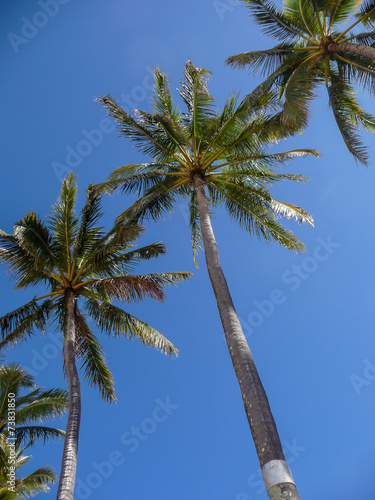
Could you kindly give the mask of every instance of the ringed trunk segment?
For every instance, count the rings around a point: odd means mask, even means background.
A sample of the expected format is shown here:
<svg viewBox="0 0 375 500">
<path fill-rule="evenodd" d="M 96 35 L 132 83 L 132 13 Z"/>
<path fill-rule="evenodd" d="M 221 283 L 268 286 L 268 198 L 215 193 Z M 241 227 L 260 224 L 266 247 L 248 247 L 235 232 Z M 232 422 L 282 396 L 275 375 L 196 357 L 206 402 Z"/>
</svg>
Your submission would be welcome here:
<svg viewBox="0 0 375 500">
<path fill-rule="evenodd" d="M 75 353 L 75 308 L 76 300 L 73 290 L 68 290 L 66 300 L 66 328 L 63 351 L 69 390 L 69 406 L 68 419 L 64 444 L 62 463 L 59 485 L 57 496 L 57 500 L 73 500 L 77 463 L 77 456 L 81 414 L 81 394 L 79 377 L 76 366 Z"/>
<path fill-rule="evenodd" d="M 245 409 L 262 471 L 264 470 L 266 487 L 269 496 L 272 500 L 285 499 L 285 496 L 276 496 L 276 484 L 281 493 L 288 492 L 290 500 L 299 500 L 299 496 L 289 469 L 286 463 L 277 429 L 265 391 L 263 387 L 234 306 L 224 274 L 220 263 L 218 250 L 211 223 L 203 179 L 199 175 L 195 175 L 193 180 L 197 195 L 201 229 L 208 272 L 217 302 L 220 316 L 233 366 L 239 383 Z M 280 465 L 273 470 L 273 475 L 268 471 L 270 462 Z M 284 473 L 289 470 L 289 476 Z"/>
<path fill-rule="evenodd" d="M 327 45 L 327 49 L 330 54 L 341 53 L 351 53 L 351 54 L 363 56 L 369 59 L 375 60 L 375 48 L 368 46 L 360 44 L 356 44 L 345 42 L 337 42 L 339 43 L 332 42 Z"/>
</svg>

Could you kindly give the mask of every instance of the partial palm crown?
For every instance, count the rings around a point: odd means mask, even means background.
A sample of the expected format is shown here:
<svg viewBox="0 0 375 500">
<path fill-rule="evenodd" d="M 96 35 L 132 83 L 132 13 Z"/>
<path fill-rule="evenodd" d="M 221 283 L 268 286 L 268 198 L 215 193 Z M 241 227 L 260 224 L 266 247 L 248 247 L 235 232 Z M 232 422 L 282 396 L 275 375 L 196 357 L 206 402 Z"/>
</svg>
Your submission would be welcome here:
<svg viewBox="0 0 375 500">
<path fill-rule="evenodd" d="M 54 484 L 56 475 L 53 469 L 46 466 L 39 468 L 25 477 L 19 477 L 19 468 L 29 462 L 32 457 L 24 455 L 24 451 L 36 441 L 41 439 L 45 441 L 51 438 L 58 438 L 65 435 L 65 431 L 45 425 L 46 420 L 63 415 L 68 405 L 68 398 L 67 391 L 60 389 L 52 389 L 46 390 L 36 385 L 32 376 L 16 364 L 11 363 L 0 366 L 0 500 L 11 500 L 17 498 L 28 498 L 40 492 L 49 492 L 49 484 Z M 13 487 L 9 481 L 10 464 L 14 467 L 18 474 Z M 14 411 L 15 425 L 10 421 L 8 411 Z M 10 408 L 9 404 L 15 405 Z"/>
<path fill-rule="evenodd" d="M 71 173 L 63 182 L 60 198 L 53 208 L 46 225 L 35 213 L 30 213 L 15 224 L 14 235 L 0 231 L 0 260 L 7 264 L 15 281 L 16 289 L 43 284 L 48 288 L 48 293 L 36 298 L 14 311 L 0 318 L 0 332 L 3 339 L 0 343 L 0 349 L 25 339 L 37 330 L 45 331 L 50 319 L 56 321 L 59 328 L 65 333 L 66 327 L 65 304 L 68 292 L 73 292 L 77 300 L 74 311 L 76 326 L 75 348 L 77 356 L 81 359 L 86 378 L 90 384 L 98 387 L 103 398 L 110 401 L 115 400 L 112 375 L 107 367 L 100 344 L 88 323 L 88 316 L 92 318 L 103 332 L 112 336 L 136 337 L 144 343 L 155 347 L 169 355 L 176 354 L 177 350 L 165 337 L 145 323 L 113 304 L 113 300 L 132 302 L 147 297 L 164 301 L 164 287 L 187 279 L 191 273 L 159 273 L 143 275 L 131 275 L 132 268 L 140 261 L 156 257 L 165 252 L 165 247 L 159 242 L 135 249 L 133 243 L 143 231 L 142 227 L 128 220 L 106 232 L 95 224 L 102 215 L 100 195 L 94 193 L 92 187 L 88 189 L 86 203 L 82 210 L 80 219 L 74 214 L 77 191 L 75 177 Z M 81 311 L 81 300 L 86 314 Z"/>
<path fill-rule="evenodd" d="M 279 96 L 285 100 L 282 117 L 285 122 L 297 127 L 307 125 L 309 103 L 315 96 L 315 88 L 321 84 L 326 86 L 329 97 L 329 103 L 347 148 L 357 161 L 367 165 L 368 155 L 357 132 L 361 126 L 369 132 L 375 132 L 375 118 L 360 107 L 353 84 L 357 84 L 373 94 L 375 87 L 375 32 L 372 27 L 375 17 L 375 0 L 285 0 L 281 11 L 271 0 L 244 0 L 255 20 L 261 26 L 265 33 L 281 42 L 272 49 L 246 52 L 229 57 L 226 62 L 235 67 L 247 67 L 255 74 L 259 71 L 268 78 L 256 89 L 265 92 L 275 86 L 279 89 Z M 361 23 L 366 31 L 355 30 Z"/>
<path fill-rule="evenodd" d="M 32 457 L 24 455 L 24 451 L 31 445 L 28 444 L 22 448 L 18 445 L 13 448 L 10 445 L 6 437 L 0 433 L 0 500 L 13 500 L 21 498 L 23 499 L 33 497 L 37 494 L 43 492 L 47 492 L 50 490 L 49 486 L 55 482 L 56 476 L 55 472 L 50 466 L 43 466 L 30 473 L 25 477 L 20 477 L 19 473 L 19 469 L 30 461 Z M 10 463 L 15 469 L 16 477 L 14 481 L 14 486 L 10 481 L 10 477 L 9 473 L 10 467 Z"/>
<path fill-rule="evenodd" d="M 50 438 L 58 438 L 65 435 L 65 431 L 52 427 L 41 425 L 43 421 L 63 415 L 67 409 L 68 403 L 68 396 L 67 391 L 60 389 L 53 389 L 45 390 L 35 384 L 33 376 L 28 373 L 17 364 L 11 363 L 0 366 L 0 435 L 9 436 L 8 421 L 8 398 L 11 393 L 14 400 L 14 409 L 15 425 L 12 430 L 13 436 L 17 445 L 19 445 L 23 442 L 30 444 L 39 439 L 46 441 Z M 25 394 L 21 394 L 25 390 L 30 390 Z"/>
<path fill-rule="evenodd" d="M 270 194 L 268 187 L 272 184 L 284 180 L 305 181 L 303 176 L 277 173 L 274 169 L 293 157 L 319 154 L 312 150 L 303 149 L 277 153 L 266 152 L 266 148 L 289 135 L 291 130 L 281 124 L 279 116 L 269 113 L 275 108 L 271 96 L 251 94 L 240 102 L 237 95 L 230 95 L 221 113 L 216 109 L 214 99 L 208 92 L 207 81 L 211 73 L 204 69 L 195 67 L 189 60 L 185 66 L 184 79 L 179 93 L 187 109 L 186 113 L 181 112 L 173 102 L 166 75 L 156 68 L 153 101 L 154 113 L 136 110 L 135 118 L 128 114 L 109 96 L 98 99 L 117 122 L 120 132 L 134 142 L 137 148 L 152 158 L 152 162 L 127 165 L 114 171 L 105 183 L 95 186 L 98 191 L 111 192 L 119 188 L 126 193 L 143 193 L 143 198 L 134 206 L 143 217 L 157 219 L 164 213 L 172 210 L 174 201 L 180 197 L 188 199 L 194 258 L 200 245 L 199 213 L 195 182 L 196 178 L 202 179 L 208 191 L 208 202 L 212 208 L 222 204 L 231 217 L 252 234 L 276 241 L 286 247 L 299 252 L 303 250 L 303 244 L 277 221 L 278 214 L 312 224 L 312 217 L 302 208 L 276 200 Z M 129 210 L 122 216 L 129 216 Z"/>
</svg>

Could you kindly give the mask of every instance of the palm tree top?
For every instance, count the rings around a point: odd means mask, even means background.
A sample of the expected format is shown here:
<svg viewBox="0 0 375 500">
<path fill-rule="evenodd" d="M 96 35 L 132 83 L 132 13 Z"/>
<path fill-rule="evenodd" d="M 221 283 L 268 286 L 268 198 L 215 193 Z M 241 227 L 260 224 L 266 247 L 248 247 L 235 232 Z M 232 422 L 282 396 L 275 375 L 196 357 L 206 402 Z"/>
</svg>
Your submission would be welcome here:
<svg viewBox="0 0 375 500">
<path fill-rule="evenodd" d="M 260 91 L 268 91 L 275 85 L 279 90 L 279 97 L 285 100 L 282 118 L 284 122 L 298 127 L 307 125 L 309 103 L 315 96 L 315 88 L 321 84 L 327 86 L 330 106 L 347 147 L 357 161 L 367 165 L 368 155 L 356 131 L 362 126 L 366 131 L 375 132 L 375 118 L 361 108 L 352 84 L 356 84 L 373 94 L 375 87 L 375 33 L 372 26 L 375 18 L 375 1 L 341 0 L 285 0 L 281 9 L 269 0 L 241 0 L 245 2 L 255 20 L 266 34 L 278 40 L 279 44 L 270 49 L 246 52 L 229 57 L 226 62 L 233 67 L 248 67 L 253 74 L 261 73 L 267 79 L 256 89 Z"/>
<path fill-rule="evenodd" d="M 26 439 L 28 446 L 32 445 L 35 441 L 41 439 L 45 441 L 51 438 L 58 438 L 65 435 L 65 432 L 61 430 L 42 425 L 44 421 L 62 416 L 65 412 L 68 405 L 68 396 L 67 391 L 60 389 L 52 389 L 46 390 L 38 386 L 35 382 L 33 377 L 18 364 L 14 363 L 5 364 L 0 367 L 0 434 L 9 435 L 8 426 L 8 398 L 11 393 L 15 401 L 15 434 L 17 447 Z"/>
<path fill-rule="evenodd" d="M 101 215 L 101 196 L 90 186 L 87 192 L 87 200 L 78 218 L 75 211 L 77 188 L 75 176 L 70 173 L 63 182 L 60 197 L 44 223 L 35 213 L 31 212 L 15 224 L 13 235 L 0 230 L 0 260 L 7 264 L 17 288 L 44 285 L 47 292 L 14 311 L 0 318 L 1 349 L 8 345 L 27 339 L 36 329 L 44 332 L 51 319 L 65 333 L 65 306 L 67 294 L 73 292 L 75 299 L 76 331 L 76 353 L 82 361 L 86 377 L 91 384 L 97 385 L 106 400 L 115 400 L 112 376 L 106 365 L 101 347 L 88 322 L 90 316 L 104 333 L 113 336 L 137 337 L 144 343 L 155 347 L 169 355 L 177 354 L 176 348 L 165 337 L 145 323 L 116 306 L 113 301 L 133 302 L 149 297 L 163 302 L 165 296 L 165 287 L 188 279 L 192 273 L 157 273 L 142 275 L 132 275 L 133 267 L 139 262 L 153 258 L 165 253 L 165 247 L 160 242 L 137 248 L 134 244 L 143 231 L 143 227 L 130 220 L 124 220 L 108 231 L 97 225 Z"/>
<path fill-rule="evenodd" d="M 116 121 L 120 132 L 134 143 L 135 147 L 149 157 L 151 161 L 147 163 L 126 165 L 115 170 L 105 182 L 94 187 L 100 192 L 109 192 L 119 189 L 126 193 L 143 193 L 144 198 L 134 206 L 142 213 L 141 218 L 157 219 L 164 213 L 171 211 L 177 198 L 188 198 L 194 255 L 198 248 L 200 238 L 195 183 L 197 177 L 203 181 L 208 192 L 211 208 L 223 204 L 230 216 L 251 233 L 268 240 L 273 239 L 290 249 L 301 251 L 304 247 L 291 232 L 285 230 L 276 220 L 276 214 L 292 217 L 300 221 L 312 223 L 312 217 L 301 208 L 275 200 L 269 193 L 269 186 L 283 180 L 305 181 L 303 176 L 278 173 L 276 169 L 292 158 L 319 154 L 309 148 L 278 153 L 268 152 L 266 148 L 291 135 L 291 129 L 283 125 L 278 114 L 274 114 L 274 100 L 271 94 L 253 93 L 240 100 L 239 96 L 234 94 L 229 96 L 221 112 L 217 108 L 213 97 L 209 92 L 207 85 L 211 73 L 203 68 L 197 68 L 189 60 L 185 65 L 185 71 L 179 95 L 186 109 L 184 112 L 174 103 L 166 75 L 156 68 L 154 74 L 155 84 L 152 98 L 153 112 L 135 110 L 134 117 L 120 107 L 110 95 L 97 99 Z M 127 211 L 123 214 L 128 217 L 131 212 Z"/>
</svg>

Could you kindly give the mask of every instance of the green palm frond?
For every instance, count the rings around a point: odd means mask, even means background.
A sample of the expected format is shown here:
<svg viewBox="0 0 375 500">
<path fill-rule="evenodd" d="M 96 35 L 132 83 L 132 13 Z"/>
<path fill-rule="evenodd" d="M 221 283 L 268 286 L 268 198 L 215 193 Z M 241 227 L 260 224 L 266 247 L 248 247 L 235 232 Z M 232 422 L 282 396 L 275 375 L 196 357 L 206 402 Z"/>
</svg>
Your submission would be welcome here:
<svg viewBox="0 0 375 500">
<path fill-rule="evenodd" d="M 165 115 L 171 119 L 176 123 L 182 125 L 181 114 L 177 106 L 173 104 L 172 96 L 170 91 L 167 77 L 157 68 L 155 70 L 155 90 L 153 98 L 153 103 L 156 113 L 160 113 L 163 115 Z"/>
<path fill-rule="evenodd" d="M 374 27 L 373 24 L 375 20 L 375 1 L 373 0 L 365 0 L 361 5 L 360 11 L 358 13 L 356 17 L 365 27 Z"/>
<path fill-rule="evenodd" d="M 29 425 L 25 426 L 17 426 L 15 431 L 16 443 L 20 443 L 26 440 L 32 443 L 37 440 L 46 443 L 51 439 L 57 439 L 61 438 L 65 436 L 65 431 L 58 429 L 40 425 Z"/>
<path fill-rule="evenodd" d="M 292 44 L 281 44 L 271 49 L 246 52 L 231 56 L 225 61 L 234 68 L 241 68 L 248 67 L 251 73 L 255 75 L 259 72 L 262 76 L 266 74 L 272 73 L 277 70 L 282 63 L 284 63 L 285 57 L 294 47 Z"/>
<path fill-rule="evenodd" d="M 24 340 L 29 336 L 33 334 L 35 330 L 45 331 L 49 319 L 52 313 L 52 300 L 46 300 L 39 305 L 35 299 L 33 300 L 12 312 L 7 314 L 0 318 L 0 335 L 2 339 L 0 343 L 0 350 L 10 343 L 14 344 L 15 343 Z"/>
<path fill-rule="evenodd" d="M 60 266 L 58 266 L 70 276 L 72 261 L 71 251 L 73 244 L 78 232 L 78 219 L 75 214 L 75 206 L 77 194 L 76 178 L 74 174 L 70 173 L 63 181 L 60 197 L 56 203 L 52 208 L 52 213 L 48 216 L 49 222 L 50 230 L 54 232 L 54 236 L 56 240 L 56 253 Z"/>
<path fill-rule="evenodd" d="M 101 218 L 102 214 L 101 209 L 100 196 L 90 186 L 87 191 L 87 200 L 81 212 L 81 221 L 73 246 L 72 258 L 73 260 L 73 267 L 72 271 L 74 272 L 75 268 L 80 265 L 80 261 L 84 258 L 85 254 L 89 253 L 97 243 L 101 235 L 102 228 L 96 226 L 97 221 Z"/>
<path fill-rule="evenodd" d="M 1 261 L 8 265 L 10 273 L 14 277 L 17 289 L 18 288 L 32 284 L 38 284 L 42 282 L 49 282 L 50 275 L 45 268 L 45 261 L 41 258 L 37 250 L 33 253 L 28 249 L 23 246 L 20 236 L 20 229 L 15 225 L 15 235 L 10 235 L 0 230 L 0 257 Z M 50 254 L 47 259 L 53 258 Z"/>
<path fill-rule="evenodd" d="M 339 23 L 343 23 L 347 22 L 350 17 L 355 14 L 361 1 L 355 0 L 331 0 L 329 3 L 329 9 L 327 9 L 327 13 L 330 18 L 330 22 L 331 26 L 337 25 Z"/>
<path fill-rule="evenodd" d="M 154 124 L 143 124 L 144 116 L 135 119 L 118 106 L 114 99 L 109 95 L 96 100 L 101 103 L 102 103 L 107 110 L 109 115 L 115 119 L 122 134 L 126 135 L 130 140 L 134 142 L 136 147 L 141 151 L 152 156 L 158 160 L 162 161 L 172 158 L 173 152 L 168 149 L 168 146 L 158 132 Z"/>
<path fill-rule="evenodd" d="M 38 469 L 22 479 L 16 480 L 16 489 L 19 498 L 28 498 L 33 497 L 37 494 L 43 492 L 48 492 L 50 489 L 49 485 L 55 484 L 56 478 L 56 474 L 52 467 L 45 466 Z"/>
<path fill-rule="evenodd" d="M 281 11 L 269 0 L 244 0 L 247 5 L 256 22 L 258 23 L 265 33 L 283 42 L 292 42 L 305 37 L 303 30 L 293 24 L 287 16 Z"/>
<path fill-rule="evenodd" d="M 113 377 L 106 364 L 102 348 L 89 326 L 85 317 L 77 310 L 76 322 L 77 330 L 77 356 L 82 359 L 82 366 L 84 370 L 86 379 L 90 385 L 98 388 L 103 399 L 108 402 L 116 402 Z"/>
<path fill-rule="evenodd" d="M 309 115 L 309 106 L 315 97 L 314 89 L 317 84 L 316 78 L 314 78 L 315 69 L 320 63 L 317 59 L 312 66 L 305 64 L 296 69 L 288 80 L 283 91 L 285 99 L 285 102 L 282 114 L 282 120 L 296 127 L 301 125 L 306 126 Z"/>
<path fill-rule="evenodd" d="M 40 387 L 25 396 L 18 399 L 18 404 L 23 406 L 17 410 L 17 424 L 23 424 L 27 422 L 33 422 L 45 419 L 55 418 L 64 415 L 67 406 L 68 396 L 67 391 L 60 389 L 41 390 Z"/>
<path fill-rule="evenodd" d="M 194 67 L 190 60 L 185 65 L 184 79 L 181 83 L 181 89 L 179 93 L 188 110 L 188 114 L 184 116 L 184 122 L 189 132 L 192 142 L 194 151 L 197 151 L 199 147 L 199 140 L 205 130 L 207 121 L 215 116 L 214 99 L 209 93 L 207 86 L 207 82 L 212 73 L 202 68 L 198 68 Z"/>
<path fill-rule="evenodd" d="M 304 246 L 295 236 L 292 232 L 288 231 L 280 224 L 276 220 L 273 210 L 273 199 L 266 191 L 259 188 L 252 188 L 247 186 L 239 181 L 235 184 L 231 184 L 215 179 L 216 188 L 220 193 L 224 205 L 230 217 L 248 232 L 257 238 L 262 238 L 268 241 L 273 240 L 289 249 L 300 253 L 304 250 Z"/>
<path fill-rule="evenodd" d="M 352 104 L 353 100 L 353 96 L 350 89 L 333 76 L 331 78 L 332 84 L 327 87 L 330 106 L 333 112 L 337 125 L 348 149 L 355 159 L 361 163 L 366 164 L 368 157 L 366 150 L 361 141 L 357 132 L 358 127 L 353 120 L 352 110 L 347 106 Z"/>
<path fill-rule="evenodd" d="M 157 331 L 142 321 L 119 308 L 109 303 L 98 303 L 96 300 L 90 299 L 86 301 L 86 307 L 88 312 L 95 320 L 98 326 L 103 332 L 115 337 L 122 336 L 131 339 L 135 337 L 139 339 L 142 343 L 153 347 L 170 356 L 177 355 L 178 351 L 173 344 Z"/>
<path fill-rule="evenodd" d="M 104 292 L 110 299 L 131 302 L 142 300 L 147 297 L 163 302 L 165 297 L 164 288 L 167 285 L 175 285 L 180 282 L 187 280 L 192 274 L 180 272 L 178 273 L 158 273 L 147 275 L 131 276 L 127 275 L 95 280 L 86 286 L 99 292 Z"/>
</svg>

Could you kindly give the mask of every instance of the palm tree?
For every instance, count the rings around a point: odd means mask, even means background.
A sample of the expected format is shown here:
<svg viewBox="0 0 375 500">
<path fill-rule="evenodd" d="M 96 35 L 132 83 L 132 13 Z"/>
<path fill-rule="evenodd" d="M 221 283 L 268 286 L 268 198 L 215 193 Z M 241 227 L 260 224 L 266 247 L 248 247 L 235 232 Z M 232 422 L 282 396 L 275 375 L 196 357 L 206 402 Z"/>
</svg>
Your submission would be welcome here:
<svg viewBox="0 0 375 500">
<path fill-rule="evenodd" d="M 45 390 L 36 385 L 32 376 L 16 364 L 11 363 L 0 367 L 0 500 L 10 500 L 18 498 L 28 498 L 40 492 L 49 492 L 49 485 L 55 482 L 55 472 L 49 467 L 42 467 L 23 478 L 15 477 L 15 472 L 30 460 L 32 456 L 25 456 L 23 452 L 37 440 L 46 441 L 51 438 L 58 438 L 65 435 L 64 431 L 51 427 L 43 425 L 43 421 L 60 416 L 65 412 L 68 405 L 68 396 L 65 390 L 57 389 Z M 11 471 L 9 467 L 13 467 L 14 483 L 9 482 Z M 30 391 L 25 394 L 21 394 L 25 389 Z M 22 441 L 26 446 L 21 447 Z M 14 421 L 14 425 L 10 425 Z"/>
<path fill-rule="evenodd" d="M 272 88 L 278 88 L 280 99 L 284 97 L 283 120 L 296 127 L 305 126 L 308 118 L 308 109 L 311 101 L 315 96 L 315 88 L 322 84 L 326 86 L 330 105 L 336 122 L 347 148 L 357 161 L 366 165 L 368 158 L 367 152 L 361 141 L 357 132 L 361 126 L 369 132 L 375 132 L 375 118 L 361 108 L 352 84 L 357 84 L 372 94 L 375 87 L 375 32 L 373 28 L 375 17 L 375 0 L 367 0 L 360 3 L 352 0 L 285 0 L 281 11 L 271 0 L 244 0 L 254 19 L 262 28 L 265 33 L 278 40 L 278 45 L 270 49 L 246 52 L 229 57 L 226 62 L 233 67 L 248 68 L 254 74 L 259 72 L 267 78 L 258 88 L 258 91 L 267 91 Z M 356 29 L 362 24 L 364 31 Z"/>
<path fill-rule="evenodd" d="M 268 482 L 269 495 L 276 493 L 269 483 L 267 469 L 276 461 L 277 470 L 287 471 L 287 467 L 271 410 L 233 304 L 220 263 L 218 251 L 210 219 L 210 211 L 220 205 L 224 206 L 231 217 L 254 236 L 276 241 L 289 249 L 301 252 L 304 245 L 275 219 L 278 213 L 301 221 L 312 223 L 312 219 L 303 209 L 272 198 L 267 187 L 271 184 L 286 179 L 298 181 L 305 180 L 300 176 L 276 173 L 271 168 L 291 158 L 315 153 L 309 150 L 299 150 L 280 153 L 267 153 L 264 148 L 288 134 L 280 124 L 278 116 L 268 115 L 266 98 L 251 95 L 241 102 L 233 95 L 229 97 L 221 114 L 214 107 L 214 100 L 207 88 L 208 70 L 193 67 L 190 61 L 185 66 L 184 80 L 179 93 L 187 108 L 187 113 L 182 113 L 173 102 L 166 76 L 155 69 L 154 114 L 137 110 L 135 117 L 130 116 L 109 96 L 98 99 L 117 122 L 120 132 L 134 142 L 135 146 L 153 159 L 148 163 L 128 165 L 115 170 L 106 182 L 95 187 L 98 191 L 109 192 L 119 189 L 126 193 L 143 193 L 144 197 L 119 217 L 119 221 L 137 212 L 142 214 L 140 220 L 147 218 L 156 219 L 173 209 L 173 203 L 179 198 L 189 199 L 190 220 L 194 258 L 203 238 L 207 266 L 234 368 L 239 382 L 246 412 L 261 466 Z M 289 472 L 284 473 L 282 491 L 293 492 L 293 498 L 299 498 Z"/>
<path fill-rule="evenodd" d="M 93 318 L 101 331 L 111 336 L 137 337 L 143 343 L 157 348 L 169 355 L 177 354 L 176 348 L 165 337 L 145 323 L 113 304 L 112 300 L 135 301 L 148 297 L 162 301 L 165 296 L 164 289 L 166 285 L 175 284 L 186 279 L 191 273 L 159 273 L 143 275 L 130 275 L 133 265 L 144 259 L 154 258 L 166 252 L 163 244 L 155 243 L 136 249 L 133 245 L 144 229 L 130 220 L 126 220 L 106 232 L 95 224 L 101 216 L 101 198 L 89 186 L 86 203 L 82 210 L 80 219 L 76 216 L 75 207 L 77 192 L 75 177 L 71 173 L 63 182 L 60 198 L 54 206 L 46 224 L 32 211 L 15 224 L 14 235 L 0 231 L 0 259 L 7 264 L 15 280 L 16 288 L 43 285 L 47 288 L 47 293 L 32 300 L 16 310 L 0 318 L 0 331 L 3 338 L 0 349 L 7 345 L 25 340 L 37 330 L 44 331 L 50 320 L 54 320 L 64 335 L 64 366 L 68 381 L 69 393 L 69 411 L 57 500 L 73 500 L 81 409 L 81 398 L 80 383 L 76 365 L 76 357 L 81 359 L 85 377 L 91 385 L 97 386 L 104 400 L 111 402 L 115 400 L 112 375 L 107 366 L 100 343 L 89 326 L 88 317 Z"/>
<path fill-rule="evenodd" d="M 18 445 L 13 448 L 10 446 L 5 435 L 0 433 L 0 500 L 13 500 L 19 498 L 28 498 L 42 492 L 49 492 L 49 484 L 54 484 L 56 478 L 56 474 L 52 468 L 47 466 L 41 467 L 23 478 L 15 477 L 15 472 L 21 467 L 29 462 L 32 457 L 23 454 L 30 444 L 30 443 L 21 449 Z M 9 463 L 14 468 L 11 474 Z"/>
<path fill-rule="evenodd" d="M 15 426 L 12 430 L 12 434 L 18 447 L 23 441 L 32 442 L 41 439 L 46 442 L 50 438 L 58 438 L 65 435 L 65 431 L 58 429 L 38 424 L 41 421 L 63 415 L 68 405 L 68 396 L 66 391 L 61 389 L 55 389 L 45 390 L 35 385 L 33 377 L 20 367 L 18 364 L 11 363 L 0 367 L 0 433 L 9 438 L 8 419 L 8 398 L 11 394 L 12 405 L 14 413 Z M 23 389 L 29 389 L 30 393 L 23 395 L 20 394 Z"/>
</svg>

